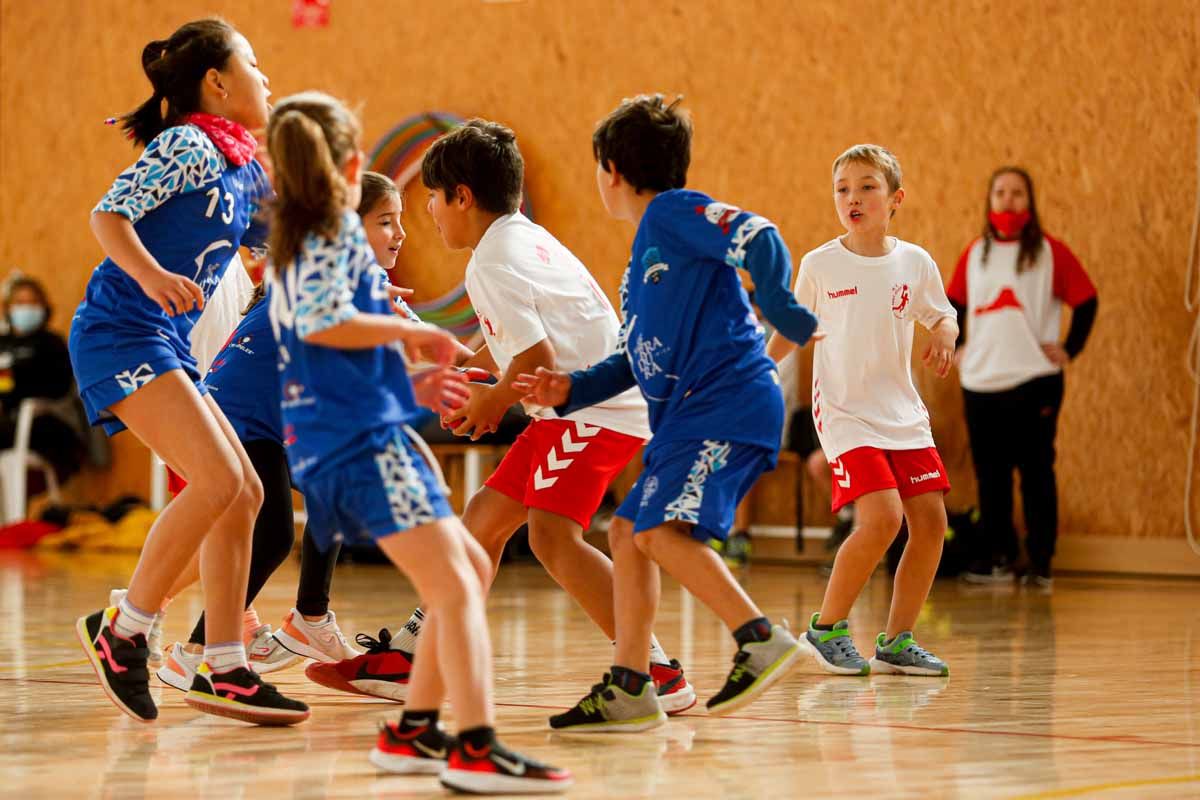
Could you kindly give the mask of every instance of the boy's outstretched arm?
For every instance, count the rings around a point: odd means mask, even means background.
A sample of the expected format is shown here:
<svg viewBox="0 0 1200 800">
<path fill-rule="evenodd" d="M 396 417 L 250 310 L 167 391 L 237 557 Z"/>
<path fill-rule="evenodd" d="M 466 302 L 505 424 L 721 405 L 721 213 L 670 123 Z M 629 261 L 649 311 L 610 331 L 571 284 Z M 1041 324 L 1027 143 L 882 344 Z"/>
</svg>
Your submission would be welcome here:
<svg viewBox="0 0 1200 800">
<path fill-rule="evenodd" d="M 745 267 L 754 281 L 756 302 L 766 318 L 782 336 L 799 345 L 804 345 L 817 329 L 818 320 L 810 310 L 797 302 L 791 287 L 792 268 L 790 255 L 782 239 L 773 227 L 759 232 L 746 248 Z"/>
<path fill-rule="evenodd" d="M 539 405 L 552 407 L 560 417 L 586 407 L 600 403 L 623 392 L 637 384 L 626 355 L 622 352 L 617 352 L 589 368 L 569 373 L 540 369 L 534 374 L 521 374 L 512 383 L 513 388 L 525 393 L 524 400 Z"/>
</svg>

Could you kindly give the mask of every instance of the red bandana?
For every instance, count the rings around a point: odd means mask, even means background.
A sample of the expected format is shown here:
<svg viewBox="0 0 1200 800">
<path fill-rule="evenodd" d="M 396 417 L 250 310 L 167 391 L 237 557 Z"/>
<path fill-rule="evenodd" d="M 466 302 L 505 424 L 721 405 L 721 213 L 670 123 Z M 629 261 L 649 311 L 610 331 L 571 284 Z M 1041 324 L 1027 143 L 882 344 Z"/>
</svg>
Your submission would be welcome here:
<svg viewBox="0 0 1200 800">
<path fill-rule="evenodd" d="M 248 130 L 241 125 L 226 118 L 205 113 L 191 113 L 184 118 L 184 122 L 199 127 L 207 135 L 230 162 L 237 166 L 244 166 L 254 159 L 258 143 Z"/>
</svg>

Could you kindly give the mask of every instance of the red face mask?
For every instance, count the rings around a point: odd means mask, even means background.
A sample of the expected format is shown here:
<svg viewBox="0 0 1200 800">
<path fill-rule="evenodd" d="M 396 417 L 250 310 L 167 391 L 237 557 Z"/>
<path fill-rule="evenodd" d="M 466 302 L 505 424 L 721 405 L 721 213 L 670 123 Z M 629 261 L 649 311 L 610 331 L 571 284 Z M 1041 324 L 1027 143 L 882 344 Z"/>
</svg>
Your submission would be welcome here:
<svg viewBox="0 0 1200 800">
<path fill-rule="evenodd" d="M 993 228 L 1001 239 L 1014 239 L 1018 238 L 1031 216 L 1028 210 L 1019 212 L 1007 211 L 998 212 L 994 211 L 989 212 L 989 220 Z"/>
</svg>

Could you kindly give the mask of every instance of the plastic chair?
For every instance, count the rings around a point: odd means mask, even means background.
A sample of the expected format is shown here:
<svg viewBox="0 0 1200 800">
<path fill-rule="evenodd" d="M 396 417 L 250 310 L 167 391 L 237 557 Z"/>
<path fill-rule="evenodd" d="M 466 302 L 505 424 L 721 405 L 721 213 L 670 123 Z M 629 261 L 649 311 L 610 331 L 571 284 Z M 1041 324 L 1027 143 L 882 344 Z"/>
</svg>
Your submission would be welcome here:
<svg viewBox="0 0 1200 800">
<path fill-rule="evenodd" d="M 52 467 L 36 453 L 30 450 L 30 439 L 34 419 L 39 415 L 56 413 L 62 401 L 43 398 L 26 398 L 19 406 L 13 445 L 9 450 L 0 451 L 0 483 L 2 487 L 3 516 L 6 525 L 25 520 L 27 509 L 27 470 L 32 469 L 40 471 L 44 478 L 51 502 L 60 503 L 61 499 L 57 478 Z"/>
</svg>

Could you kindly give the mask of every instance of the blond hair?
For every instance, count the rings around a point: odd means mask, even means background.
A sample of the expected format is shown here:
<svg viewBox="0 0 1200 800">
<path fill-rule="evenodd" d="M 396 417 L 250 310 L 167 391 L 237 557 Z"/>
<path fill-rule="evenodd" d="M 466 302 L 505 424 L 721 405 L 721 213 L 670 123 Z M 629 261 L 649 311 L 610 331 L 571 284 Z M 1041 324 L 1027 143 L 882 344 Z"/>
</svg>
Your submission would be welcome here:
<svg viewBox="0 0 1200 800">
<path fill-rule="evenodd" d="M 290 96 L 275 106 L 268 121 L 267 141 L 272 167 L 273 184 L 276 194 L 270 229 L 270 248 L 272 261 L 280 266 L 290 264 L 300 252 L 304 238 L 310 231 L 332 240 L 339 232 L 341 215 L 347 204 L 350 189 L 341 170 L 359 147 L 360 127 L 356 118 L 341 102 L 321 92 L 309 91 Z"/>
<path fill-rule="evenodd" d="M 899 162 L 893 153 L 881 146 L 873 144 L 858 144 L 844 151 L 833 163 L 832 171 L 834 175 L 843 165 L 850 163 L 858 163 L 867 165 L 879 171 L 884 177 L 888 184 L 890 194 L 894 194 L 902 185 L 902 170 Z"/>
</svg>

